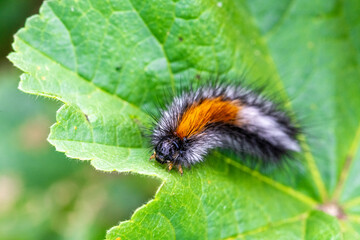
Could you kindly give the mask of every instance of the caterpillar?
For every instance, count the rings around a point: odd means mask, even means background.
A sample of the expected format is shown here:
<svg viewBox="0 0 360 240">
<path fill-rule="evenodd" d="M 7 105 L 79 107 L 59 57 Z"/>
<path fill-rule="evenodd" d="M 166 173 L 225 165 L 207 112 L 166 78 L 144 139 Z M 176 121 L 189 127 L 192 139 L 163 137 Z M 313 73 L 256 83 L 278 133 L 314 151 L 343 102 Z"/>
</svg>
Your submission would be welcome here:
<svg viewBox="0 0 360 240">
<path fill-rule="evenodd" d="M 183 172 L 182 166 L 188 167 L 204 160 L 205 156 L 212 150 L 218 148 L 231 150 L 237 154 L 252 156 L 266 162 L 279 162 L 285 157 L 301 150 L 298 138 L 300 130 L 293 122 L 288 113 L 280 108 L 278 104 L 268 99 L 249 88 L 238 85 L 226 84 L 210 84 L 202 86 L 195 90 L 184 91 L 178 96 L 174 97 L 171 103 L 167 104 L 165 108 L 160 111 L 160 117 L 156 120 L 150 136 L 150 141 L 154 151 L 149 160 L 153 159 L 162 164 L 167 163 L 169 172 L 175 165 L 182 176 Z"/>
</svg>

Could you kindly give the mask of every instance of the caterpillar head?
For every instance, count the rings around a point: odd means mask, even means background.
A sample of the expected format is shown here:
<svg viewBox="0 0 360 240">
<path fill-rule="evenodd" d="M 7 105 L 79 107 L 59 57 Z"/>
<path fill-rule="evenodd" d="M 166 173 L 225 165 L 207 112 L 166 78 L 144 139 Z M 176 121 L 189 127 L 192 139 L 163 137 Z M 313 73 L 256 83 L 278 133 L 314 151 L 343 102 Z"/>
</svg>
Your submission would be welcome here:
<svg viewBox="0 0 360 240">
<path fill-rule="evenodd" d="M 155 160 L 162 164 L 167 163 L 175 163 L 179 157 L 180 156 L 181 146 L 182 145 L 179 138 L 175 137 L 166 137 L 161 140 L 155 147 Z"/>
</svg>

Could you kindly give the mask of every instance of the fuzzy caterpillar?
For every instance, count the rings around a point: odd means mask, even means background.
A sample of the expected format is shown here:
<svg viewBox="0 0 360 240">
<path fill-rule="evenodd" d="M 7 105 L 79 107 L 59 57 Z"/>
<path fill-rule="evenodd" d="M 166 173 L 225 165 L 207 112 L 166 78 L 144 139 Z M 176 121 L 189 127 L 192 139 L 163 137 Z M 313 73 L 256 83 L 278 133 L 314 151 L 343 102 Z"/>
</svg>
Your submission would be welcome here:
<svg viewBox="0 0 360 240">
<path fill-rule="evenodd" d="M 294 152 L 300 152 L 300 147 L 297 138 L 299 131 L 286 112 L 282 111 L 277 104 L 261 96 L 255 92 L 245 87 L 225 84 L 217 84 L 204 86 L 197 89 L 184 92 L 179 96 L 175 97 L 172 102 L 161 111 L 161 115 L 152 131 L 151 138 L 151 143 L 154 149 L 154 154 L 150 157 L 162 164 L 167 163 L 170 171 L 174 165 L 178 168 L 181 174 L 183 173 L 182 166 L 188 167 L 201 161 L 213 149 L 217 148 L 230 149 L 239 154 L 247 154 L 265 161 L 278 162 L 284 157 Z"/>
</svg>

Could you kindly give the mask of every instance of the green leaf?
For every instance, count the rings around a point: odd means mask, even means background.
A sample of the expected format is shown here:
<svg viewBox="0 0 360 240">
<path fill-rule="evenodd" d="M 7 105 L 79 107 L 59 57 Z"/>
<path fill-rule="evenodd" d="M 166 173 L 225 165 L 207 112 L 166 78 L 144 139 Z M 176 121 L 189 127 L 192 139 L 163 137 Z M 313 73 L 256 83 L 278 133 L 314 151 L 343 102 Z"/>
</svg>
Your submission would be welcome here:
<svg viewBox="0 0 360 240">
<path fill-rule="evenodd" d="M 215 1 L 185 0 L 181 1 L 101 0 L 46 1 L 40 10 L 40 14 L 29 18 L 24 28 L 15 35 L 14 52 L 10 56 L 11 61 L 25 72 L 21 78 L 20 89 L 26 92 L 56 98 L 66 104 L 57 112 L 57 123 L 52 127 L 49 140 L 59 150 L 74 158 L 90 161 L 96 169 L 104 171 L 132 172 L 161 178 L 163 182 L 154 199 L 134 213 L 131 219 L 109 230 L 107 239 L 136 239 L 140 238 L 169 239 L 252 239 L 315 239 L 355 239 L 360 232 L 360 183 L 357 179 L 360 163 L 359 147 L 360 135 L 360 100 L 359 93 L 360 29 L 359 4 L 357 0 L 337 1 Z M 268 79 L 270 93 L 279 95 L 304 122 L 305 128 L 301 168 L 279 169 L 267 174 L 252 170 L 239 161 L 214 153 L 204 162 L 185 172 L 183 178 L 176 172 L 168 172 L 159 164 L 148 161 L 150 153 L 141 129 L 149 124 L 150 118 L 145 110 L 153 108 L 158 99 L 162 101 L 164 89 L 176 89 L 181 83 L 186 84 L 197 76 L 216 75 L 232 78 L 239 76 L 248 68 L 247 80 Z M 317 209 L 339 217 L 334 217 L 318 211 Z"/>
</svg>

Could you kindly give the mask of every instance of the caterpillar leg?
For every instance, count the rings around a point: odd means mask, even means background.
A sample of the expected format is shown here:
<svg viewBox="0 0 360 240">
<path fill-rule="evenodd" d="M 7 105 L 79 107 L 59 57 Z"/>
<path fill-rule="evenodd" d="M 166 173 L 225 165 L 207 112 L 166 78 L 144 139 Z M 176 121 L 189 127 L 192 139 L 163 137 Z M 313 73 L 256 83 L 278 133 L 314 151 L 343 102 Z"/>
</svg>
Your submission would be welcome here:
<svg viewBox="0 0 360 240">
<path fill-rule="evenodd" d="M 179 173 L 180 171 L 181 177 L 183 174 L 183 170 L 181 164 L 178 164 L 177 166 Z"/>
<path fill-rule="evenodd" d="M 174 164 L 172 163 L 168 163 L 168 171 L 171 171 L 172 167 L 173 169 Z"/>
<path fill-rule="evenodd" d="M 149 161 L 150 161 L 154 159 L 156 159 L 156 152 L 154 150 L 154 152 L 149 159 Z"/>
<path fill-rule="evenodd" d="M 174 166 L 177 166 L 176 167 L 181 175 L 183 175 L 183 170 L 181 164 L 176 165 L 172 164 L 174 163 L 168 163 L 168 171 L 171 171 L 172 170 Z"/>
</svg>

